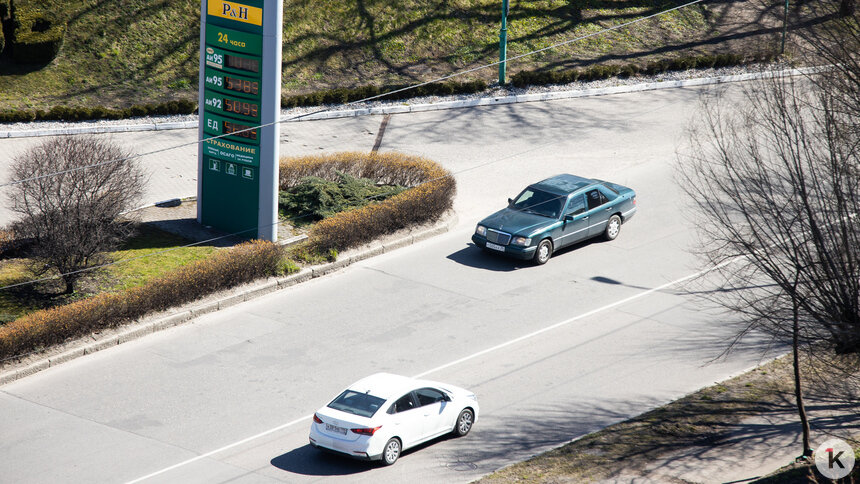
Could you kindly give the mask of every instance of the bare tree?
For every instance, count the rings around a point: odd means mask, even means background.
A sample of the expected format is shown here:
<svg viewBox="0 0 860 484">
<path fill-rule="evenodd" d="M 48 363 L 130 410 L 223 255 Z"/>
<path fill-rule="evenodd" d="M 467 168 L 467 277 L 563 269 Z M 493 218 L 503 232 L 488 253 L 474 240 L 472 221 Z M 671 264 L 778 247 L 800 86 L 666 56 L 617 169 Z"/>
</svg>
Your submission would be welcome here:
<svg viewBox="0 0 860 484">
<path fill-rule="evenodd" d="M 810 22 L 802 25 L 792 32 L 803 41 L 796 44 L 796 57 L 807 65 L 828 65 L 832 68 L 811 79 L 818 85 L 836 95 L 839 102 L 836 107 L 854 112 L 855 119 L 860 117 L 860 77 L 860 19 L 856 15 L 856 1 L 843 0 L 839 5 L 829 2 L 809 2 L 804 4 L 804 8 L 810 11 L 812 18 L 828 20 L 824 22 Z M 842 11 L 851 11 L 845 15 Z"/>
<path fill-rule="evenodd" d="M 72 292 L 78 279 L 82 276 L 81 270 L 102 262 L 103 253 L 112 249 L 128 234 L 130 227 L 118 218 L 121 213 L 132 208 L 141 195 L 146 179 L 141 169 L 133 160 L 108 162 L 128 158 L 130 154 L 111 141 L 91 136 L 67 136 L 48 139 L 14 158 L 11 170 L 12 180 L 25 180 L 14 185 L 9 195 L 12 208 L 21 217 L 11 225 L 17 238 L 31 240 L 29 255 L 38 263 L 34 266 L 39 271 L 57 270 L 62 275 L 66 293 Z"/>
<path fill-rule="evenodd" d="M 704 100 L 698 124 L 689 132 L 690 151 L 680 156 L 679 178 L 697 210 L 702 254 L 706 263 L 717 268 L 722 290 L 712 293 L 711 299 L 742 316 L 745 323 L 732 345 L 752 330 L 763 331 L 792 346 L 794 355 L 796 399 L 803 432 L 804 457 L 811 455 L 808 424 L 803 403 L 798 350 L 823 344 L 839 353 L 860 353 L 860 146 L 855 117 L 844 107 L 845 93 L 835 92 L 832 85 L 778 75 L 744 88 L 740 103 L 730 104 L 724 93 Z"/>
</svg>

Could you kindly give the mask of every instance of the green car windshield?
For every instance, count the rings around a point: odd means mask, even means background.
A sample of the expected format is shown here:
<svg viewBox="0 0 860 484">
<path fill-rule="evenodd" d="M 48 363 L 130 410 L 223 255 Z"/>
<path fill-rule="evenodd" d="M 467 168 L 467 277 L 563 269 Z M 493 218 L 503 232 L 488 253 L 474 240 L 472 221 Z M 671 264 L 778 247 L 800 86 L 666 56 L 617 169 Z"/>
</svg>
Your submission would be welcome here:
<svg viewBox="0 0 860 484">
<path fill-rule="evenodd" d="M 564 197 L 546 192 L 529 187 L 519 194 L 512 202 L 509 207 L 516 210 L 552 218 L 558 218 Z"/>
</svg>

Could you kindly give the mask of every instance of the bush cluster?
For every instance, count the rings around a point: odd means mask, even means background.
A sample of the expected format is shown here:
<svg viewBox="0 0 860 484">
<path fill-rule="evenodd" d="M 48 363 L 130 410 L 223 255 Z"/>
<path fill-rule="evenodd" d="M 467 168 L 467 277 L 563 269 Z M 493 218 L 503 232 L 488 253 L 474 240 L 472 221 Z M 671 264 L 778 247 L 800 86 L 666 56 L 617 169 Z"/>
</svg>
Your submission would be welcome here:
<svg viewBox="0 0 860 484">
<path fill-rule="evenodd" d="M 451 208 L 456 190 L 456 182 L 449 172 L 433 161 L 424 158 L 394 153 L 372 153 L 347 152 L 329 156 L 313 156 L 282 159 L 280 165 L 280 190 L 286 190 L 300 183 L 303 178 L 313 176 L 329 180 L 336 180 L 340 171 L 360 178 L 368 178 L 384 184 L 405 186 L 409 189 L 383 201 L 352 210 L 338 213 L 316 223 L 309 233 L 309 245 L 322 252 L 332 249 L 342 250 L 366 243 L 381 235 L 393 232 L 414 224 L 437 220 L 445 211 Z"/>
<path fill-rule="evenodd" d="M 77 121 L 99 119 L 122 119 L 152 115 L 193 114 L 197 109 L 196 101 L 184 100 L 174 100 L 158 104 L 134 105 L 128 108 L 114 109 L 98 106 L 90 107 L 82 106 L 76 107 L 56 106 L 47 111 L 41 110 L 12 110 L 0 111 L 0 123 L 43 121 Z"/>
<path fill-rule="evenodd" d="M 340 172 L 338 180 L 332 181 L 313 176 L 302 179 L 300 184 L 279 193 L 279 206 L 288 216 L 303 216 L 305 221 L 320 220 L 339 212 L 364 206 L 374 201 L 380 201 L 401 192 L 405 189 L 398 185 L 377 185 L 373 180 L 366 178 L 357 178 L 346 173 Z"/>
<path fill-rule="evenodd" d="M 54 13 L 44 10 L 38 2 L 19 2 L 12 5 L 13 36 L 11 40 L 12 56 L 16 63 L 23 64 L 46 64 L 55 58 L 62 45 L 66 29 L 65 22 L 57 18 Z"/>
<path fill-rule="evenodd" d="M 0 25 L 8 18 L 10 11 L 10 0 L 0 0 Z M 2 52 L 5 46 L 5 35 L 2 28 L 0 28 L 0 52 Z"/>
<path fill-rule="evenodd" d="M 0 229 L 0 259 L 4 258 L 16 248 L 17 242 L 13 232 L 10 230 Z"/>
<path fill-rule="evenodd" d="M 276 274 L 284 268 L 282 247 L 269 242 L 252 241 L 219 251 L 209 258 L 190 264 L 139 287 L 118 293 L 103 293 L 70 304 L 32 313 L 0 327 L 0 359 L 22 355 L 39 348 L 61 343 L 70 338 L 113 327 L 141 317 L 151 312 L 163 310 L 191 301 L 216 291 L 232 287 L 258 278 Z"/>
<path fill-rule="evenodd" d="M 739 54 L 717 54 L 683 57 L 653 61 L 643 65 L 636 64 L 618 65 L 596 65 L 583 69 L 543 71 L 522 71 L 515 74 L 511 77 L 511 83 L 517 87 L 525 87 L 531 85 L 564 84 L 579 81 L 589 81 L 603 79 L 616 76 L 621 77 L 628 77 L 636 75 L 652 75 L 670 71 L 680 71 L 696 68 L 702 68 L 723 67 L 743 64 L 749 62 L 762 62 L 774 60 L 776 54 L 759 54 L 747 57 Z"/>
<path fill-rule="evenodd" d="M 319 91 L 307 94 L 290 96 L 282 98 L 281 106 L 285 108 L 322 105 L 327 104 L 342 104 L 369 98 L 408 87 L 407 85 L 397 85 L 393 86 L 365 86 L 351 89 L 341 88 Z M 482 80 L 475 80 L 462 82 L 451 81 L 442 83 L 432 83 L 383 96 L 385 100 L 404 99 L 423 96 L 438 95 L 464 94 L 480 92 L 487 88 L 486 82 Z"/>
</svg>

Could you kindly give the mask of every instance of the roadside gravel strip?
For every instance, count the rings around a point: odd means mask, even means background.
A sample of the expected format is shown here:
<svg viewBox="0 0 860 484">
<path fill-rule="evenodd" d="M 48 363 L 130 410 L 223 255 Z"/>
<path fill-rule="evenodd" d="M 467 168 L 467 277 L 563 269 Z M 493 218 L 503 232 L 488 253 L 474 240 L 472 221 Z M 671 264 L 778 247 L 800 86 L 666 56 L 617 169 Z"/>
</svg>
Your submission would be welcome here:
<svg viewBox="0 0 860 484">
<path fill-rule="evenodd" d="M 779 65 L 771 65 L 772 70 L 757 70 L 752 73 L 750 68 L 742 66 L 713 69 L 694 69 L 644 77 L 616 78 L 587 82 L 576 82 L 564 85 L 540 86 L 525 88 L 495 88 L 481 93 L 462 95 L 421 97 L 408 100 L 386 101 L 382 100 L 322 107 L 308 107 L 281 110 L 281 122 L 290 122 L 416 112 L 576 98 L 672 88 L 700 86 L 753 80 L 781 73 L 793 76 L 811 74 L 820 71 L 821 67 L 785 70 L 778 70 Z M 37 122 L 0 125 L 0 139 L 7 138 L 52 136 L 68 134 L 88 134 L 189 129 L 198 127 L 198 115 L 182 115 L 136 118 L 121 120 L 101 120 L 78 122 Z"/>
</svg>

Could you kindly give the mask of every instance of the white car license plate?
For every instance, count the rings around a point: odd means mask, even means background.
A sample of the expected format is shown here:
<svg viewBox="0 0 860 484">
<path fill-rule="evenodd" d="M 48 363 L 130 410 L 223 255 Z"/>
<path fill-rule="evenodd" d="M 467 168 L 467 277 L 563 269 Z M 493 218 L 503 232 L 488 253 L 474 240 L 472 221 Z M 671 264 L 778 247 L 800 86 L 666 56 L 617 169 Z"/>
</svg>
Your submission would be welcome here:
<svg viewBox="0 0 860 484">
<path fill-rule="evenodd" d="M 487 241 L 486 246 L 487 248 L 503 252 L 505 251 L 505 247 L 503 246 L 488 242 Z"/>
<path fill-rule="evenodd" d="M 346 435 L 347 429 L 342 427 L 335 426 L 327 423 L 326 425 L 326 429 L 327 431 L 339 433 L 343 435 Z"/>
</svg>

